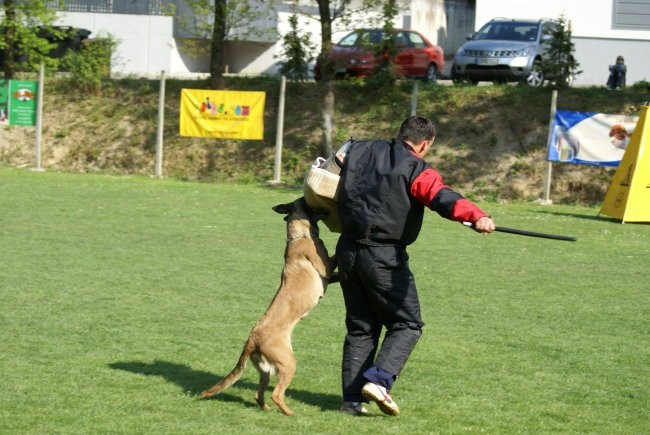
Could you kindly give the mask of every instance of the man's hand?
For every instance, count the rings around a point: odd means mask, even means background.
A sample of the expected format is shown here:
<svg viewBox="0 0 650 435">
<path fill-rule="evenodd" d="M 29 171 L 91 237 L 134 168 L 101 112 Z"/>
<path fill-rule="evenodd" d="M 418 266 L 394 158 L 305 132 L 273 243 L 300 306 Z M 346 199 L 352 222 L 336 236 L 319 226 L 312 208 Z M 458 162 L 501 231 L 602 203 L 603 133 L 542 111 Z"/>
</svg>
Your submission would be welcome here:
<svg viewBox="0 0 650 435">
<path fill-rule="evenodd" d="M 473 228 L 477 232 L 485 234 L 489 234 L 495 230 L 495 225 L 493 221 L 490 217 L 485 216 L 480 218 L 474 223 Z"/>
</svg>

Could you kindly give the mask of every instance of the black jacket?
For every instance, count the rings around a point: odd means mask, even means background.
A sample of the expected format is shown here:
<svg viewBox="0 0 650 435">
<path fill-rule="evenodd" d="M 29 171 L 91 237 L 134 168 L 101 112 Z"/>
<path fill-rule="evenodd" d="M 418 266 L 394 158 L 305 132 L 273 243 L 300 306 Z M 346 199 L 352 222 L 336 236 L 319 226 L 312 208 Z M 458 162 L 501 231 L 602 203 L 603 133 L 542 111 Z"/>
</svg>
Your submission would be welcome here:
<svg viewBox="0 0 650 435">
<path fill-rule="evenodd" d="M 480 209 L 444 184 L 439 173 L 413 152 L 410 146 L 400 141 L 361 141 L 355 142 L 348 148 L 341 174 L 338 209 L 342 227 L 342 235 L 353 240 L 409 245 L 417 239 L 422 226 L 424 206 L 431 208 L 447 219 L 472 222 L 485 215 Z"/>
</svg>

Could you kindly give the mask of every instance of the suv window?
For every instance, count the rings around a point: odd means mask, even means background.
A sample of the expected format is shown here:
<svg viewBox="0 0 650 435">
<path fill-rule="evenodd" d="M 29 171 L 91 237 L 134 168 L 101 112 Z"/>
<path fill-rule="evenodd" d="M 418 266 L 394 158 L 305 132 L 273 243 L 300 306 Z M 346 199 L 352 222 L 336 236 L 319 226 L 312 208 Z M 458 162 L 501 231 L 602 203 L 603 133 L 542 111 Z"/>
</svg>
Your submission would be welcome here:
<svg viewBox="0 0 650 435">
<path fill-rule="evenodd" d="M 543 23 L 542 30 L 542 34 L 552 36 L 553 33 L 556 28 L 556 23 L 550 22 L 549 23 L 548 21 Z"/>
<path fill-rule="evenodd" d="M 473 39 L 476 40 L 497 40 L 520 41 L 535 41 L 537 37 L 539 27 L 538 23 L 497 22 L 490 22 L 481 28 L 476 34 Z"/>
</svg>

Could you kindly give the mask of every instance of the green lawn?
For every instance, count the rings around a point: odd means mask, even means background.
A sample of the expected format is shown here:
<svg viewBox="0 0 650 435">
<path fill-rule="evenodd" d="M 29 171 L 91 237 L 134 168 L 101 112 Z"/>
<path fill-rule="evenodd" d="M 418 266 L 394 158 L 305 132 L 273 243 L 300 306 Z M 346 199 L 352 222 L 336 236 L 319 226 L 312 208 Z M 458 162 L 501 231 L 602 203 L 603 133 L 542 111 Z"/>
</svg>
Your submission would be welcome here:
<svg viewBox="0 0 650 435">
<path fill-rule="evenodd" d="M 296 417 L 285 417 L 273 404 L 270 413 L 260 411 L 253 399 L 258 376 L 251 364 L 237 384 L 211 400 L 198 400 L 198 393 L 232 370 L 251 327 L 264 311 L 278 287 L 285 242 L 285 222 L 270 207 L 299 197 L 300 191 L 227 184 L 203 184 L 141 178 L 46 173 L 0 168 L 0 433 L 158 433 L 162 434 L 243 433 L 533 433 L 548 432 L 637 434 L 650 432 L 650 302 L 648 270 L 650 224 L 624 224 L 598 216 L 598 208 L 525 204 L 480 204 L 502 226 L 576 236 L 576 243 L 496 233 L 485 237 L 429 212 L 421 237 L 408 251 L 419 287 L 426 331 L 392 392 L 403 414 L 391 419 L 371 405 L 371 418 L 340 415 L 340 357 L 344 332 L 341 287 L 332 285 L 318 307 L 297 326 L 293 341 L 299 368 L 286 398 Z M 332 251 L 337 238 L 322 225 L 323 239 Z"/>
</svg>

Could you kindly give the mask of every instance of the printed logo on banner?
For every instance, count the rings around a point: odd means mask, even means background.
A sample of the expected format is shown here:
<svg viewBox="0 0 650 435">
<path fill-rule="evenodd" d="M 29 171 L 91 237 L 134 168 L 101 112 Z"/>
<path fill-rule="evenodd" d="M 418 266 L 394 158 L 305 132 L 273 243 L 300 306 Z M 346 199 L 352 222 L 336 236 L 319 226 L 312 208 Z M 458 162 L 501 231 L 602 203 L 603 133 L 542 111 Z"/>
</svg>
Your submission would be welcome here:
<svg viewBox="0 0 650 435">
<path fill-rule="evenodd" d="M 241 139 L 263 139 L 263 121 L 265 98 L 265 92 L 225 91 L 218 91 L 183 89 L 181 93 L 180 128 L 180 135 L 184 136 Z"/>
</svg>

